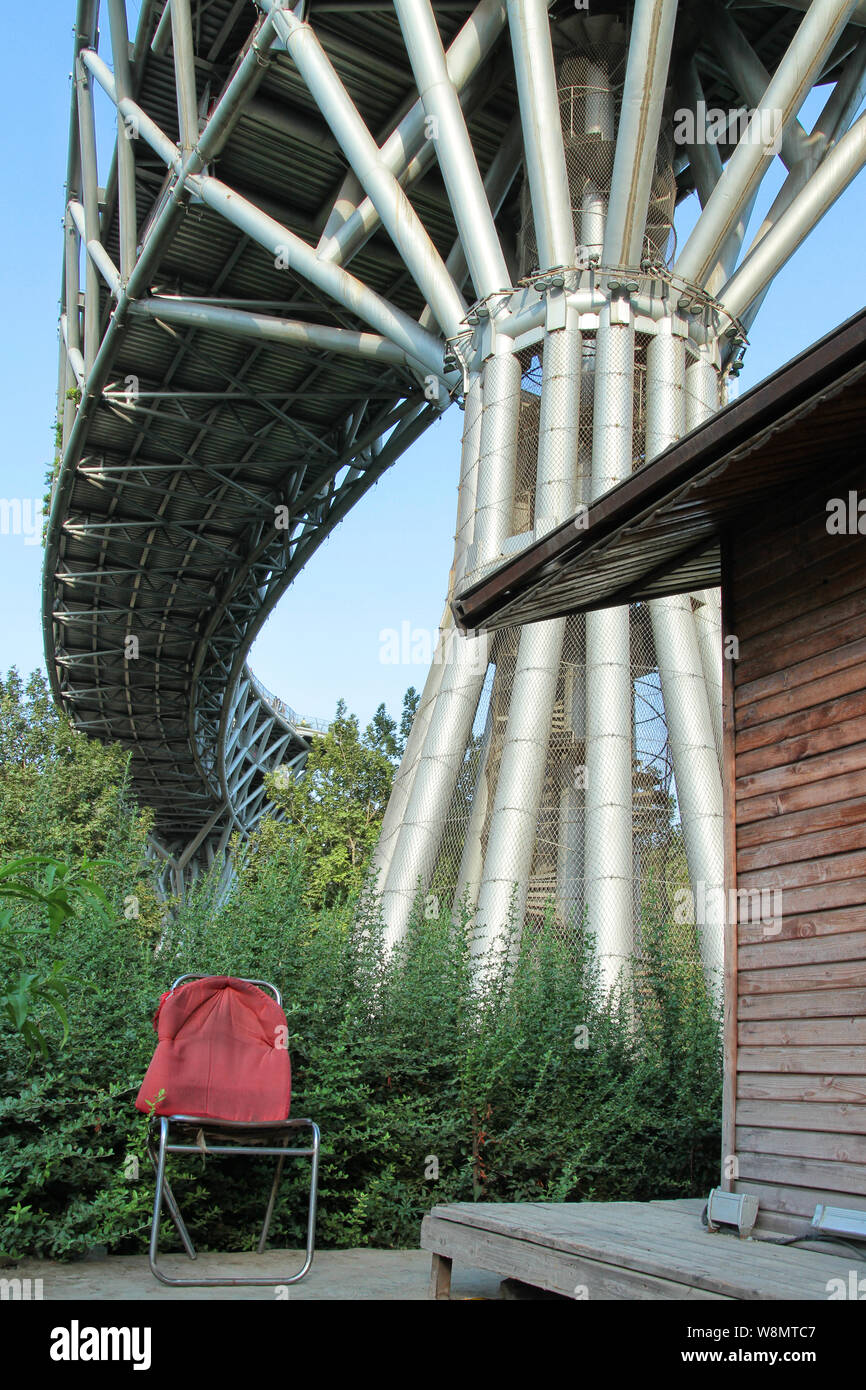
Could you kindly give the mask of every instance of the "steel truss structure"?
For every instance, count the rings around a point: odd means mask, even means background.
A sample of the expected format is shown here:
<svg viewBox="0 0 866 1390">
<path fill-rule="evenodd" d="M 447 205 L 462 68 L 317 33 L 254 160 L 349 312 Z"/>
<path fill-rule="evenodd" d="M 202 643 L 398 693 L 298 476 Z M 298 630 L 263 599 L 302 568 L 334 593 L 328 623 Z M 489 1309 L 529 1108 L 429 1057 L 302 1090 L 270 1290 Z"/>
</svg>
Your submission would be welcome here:
<svg viewBox="0 0 866 1390">
<path fill-rule="evenodd" d="M 263 771 L 303 762 L 312 732 L 254 682 L 245 657 L 268 612 L 334 525 L 452 400 L 466 408 L 450 597 L 718 409 L 768 284 L 866 161 L 866 117 L 856 118 L 866 83 L 866 5 L 844 0 L 721 6 L 700 0 L 572 1 L 348 0 L 144 0 L 132 43 L 124 0 L 105 0 L 113 64 L 100 55 L 97 0 L 78 0 L 64 243 L 59 401 L 62 446 L 48 529 L 44 594 L 45 642 L 55 695 L 83 729 L 132 748 L 137 792 L 156 808 L 159 848 L 177 878 L 256 822 L 264 807 Z M 610 979 L 639 938 L 647 866 L 644 803 L 658 794 L 650 750 L 668 768 L 662 800 L 676 792 L 689 878 L 706 889 L 722 883 L 718 595 L 705 593 L 497 635 L 455 639 L 449 613 L 384 822 L 375 865 L 391 940 L 401 937 L 419 888 L 469 906 L 481 949 L 498 939 L 510 914 L 529 922 L 552 905 L 563 922 L 587 912 Z M 96 100 L 114 107 L 119 135 L 103 186 L 97 169 Z M 778 157 L 789 172 L 757 232 L 746 230 L 761 180 Z M 703 211 L 682 248 L 672 235 L 675 204 L 696 190 Z M 809 133 L 797 116 L 813 85 L 830 84 L 826 103 Z M 720 923 L 692 934 L 708 971 L 719 964 Z M 707 110 L 750 113 L 708 138 Z M 654 706 L 643 727 L 635 711 L 640 698 Z"/>
</svg>

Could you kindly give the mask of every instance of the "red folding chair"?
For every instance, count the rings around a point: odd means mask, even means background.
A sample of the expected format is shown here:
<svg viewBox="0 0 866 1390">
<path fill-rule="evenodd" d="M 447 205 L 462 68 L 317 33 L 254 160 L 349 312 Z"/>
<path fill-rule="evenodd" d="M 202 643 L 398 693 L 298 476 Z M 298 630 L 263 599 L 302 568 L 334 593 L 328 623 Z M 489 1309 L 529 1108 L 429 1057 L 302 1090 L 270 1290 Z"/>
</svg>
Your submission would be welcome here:
<svg viewBox="0 0 866 1390">
<path fill-rule="evenodd" d="M 182 975 L 163 996 L 153 1023 L 160 1039 L 136 1100 L 136 1107 L 151 1116 L 147 1146 L 157 1176 L 149 1249 L 150 1270 L 162 1283 L 177 1286 L 289 1285 L 305 1277 L 313 1261 L 320 1131 L 310 1118 L 290 1118 L 291 1076 L 286 1020 L 278 988 L 265 981 L 222 976 Z M 278 1159 L 257 1250 L 263 1253 L 286 1157 L 310 1157 L 311 1169 L 305 1263 L 288 1277 L 170 1277 L 158 1266 L 157 1253 L 160 1217 L 163 1205 L 175 1224 L 188 1257 L 194 1261 L 197 1255 L 166 1175 L 167 1155 L 178 1153 L 272 1156 Z M 311 1147 L 289 1147 L 291 1136 L 304 1127 L 311 1131 Z"/>
</svg>

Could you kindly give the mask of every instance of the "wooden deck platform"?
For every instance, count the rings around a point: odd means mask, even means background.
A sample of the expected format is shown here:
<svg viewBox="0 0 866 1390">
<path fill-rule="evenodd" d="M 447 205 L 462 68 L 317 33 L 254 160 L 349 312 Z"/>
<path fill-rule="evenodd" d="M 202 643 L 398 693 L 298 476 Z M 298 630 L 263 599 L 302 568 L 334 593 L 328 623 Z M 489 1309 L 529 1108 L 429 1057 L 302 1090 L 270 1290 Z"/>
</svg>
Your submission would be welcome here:
<svg viewBox="0 0 866 1390">
<path fill-rule="evenodd" d="M 866 1284 L 866 1251 L 861 1259 L 834 1246 L 832 1254 L 811 1246 L 784 1246 L 757 1239 L 742 1240 L 734 1234 L 710 1233 L 701 1225 L 702 1199 L 643 1203 L 463 1203 L 435 1207 L 422 1222 L 421 1246 L 433 1254 L 430 1297 L 448 1299 L 452 1260 L 576 1299 L 751 1300 L 828 1300 L 832 1291 L 852 1287 L 851 1271 Z M 829 1281 L 843 1279 L 842 1287 Z"/>
</svg>

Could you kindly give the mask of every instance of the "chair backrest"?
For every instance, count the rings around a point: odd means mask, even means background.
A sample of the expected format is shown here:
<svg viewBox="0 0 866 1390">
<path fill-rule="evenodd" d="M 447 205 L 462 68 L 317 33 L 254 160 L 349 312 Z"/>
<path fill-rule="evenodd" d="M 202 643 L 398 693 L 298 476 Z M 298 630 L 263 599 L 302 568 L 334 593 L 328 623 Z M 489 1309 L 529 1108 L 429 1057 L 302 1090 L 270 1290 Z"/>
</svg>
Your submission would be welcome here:
<svg viewBox="0 0 866 1390">
<path fill-rule="evenodd" d="M 289 1118 L 291 1074 L 285 1015 L 279 1003 L 267 995 L 257 982 L 226 976 L 204 976 L 177 983 L 163 996 L 153 1022 L 160 1039 L 135 1103 L 140 1111 L 162 1115 L 183 1115 L 240 1122 L 269 1122 Z"/>
</svg>

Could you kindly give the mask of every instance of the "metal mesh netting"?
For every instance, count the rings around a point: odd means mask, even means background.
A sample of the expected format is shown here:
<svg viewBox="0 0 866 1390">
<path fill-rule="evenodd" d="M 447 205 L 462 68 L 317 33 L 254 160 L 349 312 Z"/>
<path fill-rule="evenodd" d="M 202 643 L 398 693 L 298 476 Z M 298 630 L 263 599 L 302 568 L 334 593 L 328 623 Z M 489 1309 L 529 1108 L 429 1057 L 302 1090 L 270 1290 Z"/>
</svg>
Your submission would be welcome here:
<svg viewBox="0 0 866 1390">
<path fill-rule="evenodd" d="M 583 252 L 601 254 L 615 153 L 615 138 L 619 120 L 626 61 L 625 45 L 607 44 L 590 55 L 576 52 L 566 56 L 558 71 L 559 103 L 576 240 Z M 670 264 L 674 253 L 673 220 L 676 197 L 676 183 L 672 165 L 673 140 L 671 127 L 666 124 L 659 142 L 651 190 L 644 240 L 644 255 Z M 518 247 L 522 272 L 525 276 L 539 267 L 528 182 L 524 182 L 521 197 L 521 228 Z"/>
</svg>

